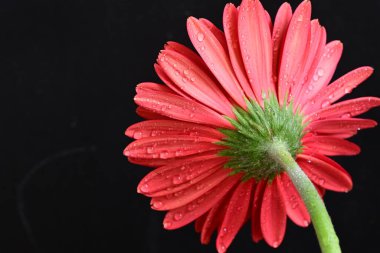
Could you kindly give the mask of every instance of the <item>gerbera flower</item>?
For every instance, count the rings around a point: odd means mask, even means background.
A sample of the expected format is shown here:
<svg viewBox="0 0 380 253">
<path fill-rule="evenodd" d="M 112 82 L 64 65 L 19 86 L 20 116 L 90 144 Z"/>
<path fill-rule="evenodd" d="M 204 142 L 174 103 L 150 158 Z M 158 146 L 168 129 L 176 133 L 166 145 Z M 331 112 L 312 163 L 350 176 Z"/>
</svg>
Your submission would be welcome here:
<svg viewBox="0 0 380 253">
<path fill-rule="evenodd" d="M 137 114 L 148 120 L 129 126 L 125 135 L 137 139 L 126 147 L 124 153 L 132 163 L 157 168 L 143 178 L 138 187 L 138 192 L 152 198 L 151 205 L 154 210 L 167 211 L 163 224 L 166 229 L 177 229 L 195 221 L 195 228 L 201 235 L 201 243 L 208 243 L 213 232 L 217 232 L 216 246 L 219 252 L 225 252 L 240 229 L 246 222 L 251 221 L 252 240 L 257 242 L 263 239 L 272 247 L 278 247 L 284 238 L 287 217 L 301 227 L 309 226 L 311 219 L 308 211 L 318 213 L 304 197 L 313 190 L 302 190 L 304 180 L 311 180 L 322 197 L 326 190 L 346 192 L 352 188 L 351 177 L 343 168 L 327 156 L 356 155 L 361 151 L 358 146 L 347 140 L 361 129 L 373 127 L 377 124 L 373 120 L 353 118 L 380 104 L 380 98 L 366 97 L 336 102 L 369 77 L 373 71 L 370 67 L 358 68 L 329 84 L 342 53 L 343 45 L 338 41 L 326 42 L 326 31 L 317 20 L 311 20 L 311 2 L 303 1 L 293 13 L 289 3 L 284 3 L 280 8 L 273 23 L 259 1 L 243 0 L 241 6 L 226 5 L 223 17 L 224 32 L 207 20 L 190 17 L 187 22 L 189 36 L 198 54 L 179 43 L 168 42 L 158 56 L 155 70 L 165 85 L 153 83 L 142 83 L 137 86 L 135 100 L 138 105 Z M 319 226 L 316 218 L 313 225 Z"/>
</svg>

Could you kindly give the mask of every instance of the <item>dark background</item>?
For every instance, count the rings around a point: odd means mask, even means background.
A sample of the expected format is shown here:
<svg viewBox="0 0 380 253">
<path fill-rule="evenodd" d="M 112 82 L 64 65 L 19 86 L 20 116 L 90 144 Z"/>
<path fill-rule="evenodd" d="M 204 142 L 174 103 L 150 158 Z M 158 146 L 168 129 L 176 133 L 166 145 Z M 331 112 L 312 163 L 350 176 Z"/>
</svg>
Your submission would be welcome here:
<svg viewBox="0 0 380 253">
<path fill-rule="evenodd" d="M 121 152 L 130 140 L 122 134 L 128 126 L 140 120 L 135 114 L 133 99 L 135 85 L 142 81 L 158 81 L 152 68 L 158 52 L 166 41 L 173 40 L 190 45 L 186 32 L 186 16 L 207 17 L 220 26 L 225 1 L 189 0 L 175 1 L 87 0 L 28 0 L 0 0 L 0 104 L 0 150 L 0 252 L 140 252 L 144 253 L 179 252 L 215 252 L 214 239 L 209 246 L 201 246 L 192 224 L 176 231 L 165 231 L 162 227 L 163 213 L 150 210 L 149 199 L 136 194 L 136 185 L 150 169 L 129 164 Z M 379 212 L 379 128 L 363 131 L 353 140 L 362 146 L 362 153 L 358 157 L 336 158 L 353 176 L 354 188 L 349 194 L 327 193 L 326 202 L 336 228 L 344 252 L 371 252 L 377 249 L 380 223 L 378 216 Z M 329 1 L 314 0 L 313 5 L 313 17 L 318 17 L 328 32 L 328 40 L 339 39 L 343 41 L 345 50 L 335 78 L 356 67 L 367 65 L 380 69 L 377 35 L 380 24 L 378 14 L 380 5 L 378 0 L 356 1 L 339 0 Z M 288 221 L 287 233 L 280 249 L 274 250 L 264 243 L 252 244 L 248 225 L 244 227 L 231 246 L 229 252 L 320 252 L 312 227 L 300 229 Z M 380 96 L 379 71 L 348 97 L 357 97 L 367 95 Z M 282 1 L 263 0 L 263 4 L 273 16 Z M 373 110 L 363 116 L 380 120 L 380 110 Z M 301 1 L 291 1 L 293 8 Z"/>
</svg>

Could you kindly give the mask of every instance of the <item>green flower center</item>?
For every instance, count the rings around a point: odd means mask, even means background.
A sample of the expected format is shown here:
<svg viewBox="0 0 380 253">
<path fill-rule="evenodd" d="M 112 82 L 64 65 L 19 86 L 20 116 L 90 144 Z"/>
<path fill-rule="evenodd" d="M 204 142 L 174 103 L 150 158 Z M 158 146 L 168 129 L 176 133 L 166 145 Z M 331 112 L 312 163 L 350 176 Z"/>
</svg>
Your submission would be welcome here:
<svg viewBox="0 0 380 253">
<path fill-rule="evenodd" d="M 268 153 L 274 145 L 283 145 L 294 158 L 302 151 L 301 139 L 304 135 L 305 124 L 303 122 L 303 118 L 299 111 L 294 111 L 292 102 L 286 105 L 280 106 L 275 95 L 272 94 L 264 99 L 263 106 L 252 100 L 246 100 L 247 110 L 237 107 L 232 108 L 237 119 L 227 118 L 235 128 L 234 130 L 228 129 L 218 129 L 226 136 L 223 140 L 217 143 L 218 144 L 227 147 L 218 154 L 231 158 L 224 167 L 233 169 L 234 173 L 244 173 L 243 180 L 247 180 L 253 178 L 256 180 L 267 179 L 271 180 L 275 176 L 283 171 L 281 167 Z"/>
</svg>

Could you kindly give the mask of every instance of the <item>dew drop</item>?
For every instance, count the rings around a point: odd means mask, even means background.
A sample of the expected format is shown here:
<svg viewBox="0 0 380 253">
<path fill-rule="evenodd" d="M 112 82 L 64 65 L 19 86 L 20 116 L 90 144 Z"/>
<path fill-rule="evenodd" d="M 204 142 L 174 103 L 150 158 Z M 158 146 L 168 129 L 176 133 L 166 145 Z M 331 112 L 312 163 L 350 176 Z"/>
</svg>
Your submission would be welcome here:
<svg viewBox="0 0 380 253">
<path fill-rule="evenodd" d="M 223 227 L 222 231 L 225 235 L 226 234 L 228 230 L 227 227 Z"/>
<path fill-rule="evenodd" d="M 179 197 L 179 196 L 183 195 L 184 191 L 178 191 L 173 194 L 175 197 Z"/>
<path fill-rule="evenodd" d="M 146 152 L 150 154 L 154 152 L 154 148 L 152 147 L 147 147 Z"/>
<path fill-rule="evenodd" d="M 330 101 L 327 100 L 323 102 L 321 106 L 323 108 L 324 108 L 330 105 Z"/>
<path fill-rule="evenodd" d="M 178 185 L 176 184 L 181 184 L 183 181 L 183 177 L 182 179 L 181 175 L 177 175 L 175 176 L 174 176 L 172 180 L 173 184 Z"/>
<path fill-rule="evenodd" d="M 345 113 L 340 117 L 343 118 L 350 118 L 351 116 L 351 114 L 349 113 Z"/>
<path fill-rule="evenodd" d="M 203 184 L 198 184 L 196 187 L 197 190 L 199 190 L 203 189 L 205 185 Z"/>
<path fill-rule="evenodd" d="M 188 205 L 187 210 L 190 211 L 194 210 L 197 206 L 196 204 L 192 203 Z"/>
<path fill-rule="evenodd" d="M 314 76 L 313 74 L 313 79 L 314 81 L 318 81 L 319 79 L 319 75 L 315 74 Z"/>
<path fill-rule="evenodd" d="M 149 185 L 147 184 L 143 184 L 140 188 L 139 186 L 139 190 L 141 193 L 145 193 L 149 191 Z"/>
<path fill-rule="evenodd" d="M 224 244 L 222 243 L 220 243 L 220 247 L 219 248 L 221 252 L 225 252 L 226 250 L 226 248 Z"/>
<path fill-rule="evenodd" d="M 345 94 L 351 93 L 352 91 L 352 89 L 350 88 L 345 88 L 344 91 Z"/>
<path fill-rule="evenodd" d="M 317 70 L 317 75 L 321 77 L 324 75 L 324 70 L 320 68 L 320 69 Z"/>
<path fill-rule="evenodd" d="M 171 227 L 172 225 L 172 223 L 167 221 L 164 221 L 163 224 L 164 228 L 167 229 Z"/>
<path fill-rule="evenodd" d="M 142 138 L 143 135 L 142 132 L 138 131 L 133 134 L 133 138 L 138 139 Z"/>
<path fill-rule="evenodd" d="M 165 159 L 169 157 L 169 153 L 167 152 L 163 152 L 159 154 L 159 156 L 161 159 Z"/>
<path fill-rule="evenodd" d="M 204 200 L 204 198 L 202 197 L 198 199 L 197 202 L 199 204 L 203 202 Z"/>
<path fill-rule="evenodd" d="M 306 220 L 303 221 L 304 226 L 306 226 L 310 223 Z"/>
<path fill-rule="evenodd" d="M 276 241 L 275 243 L 274 241 L 272 246 L 275 248 L 277 248 L 279 246 L 279 242 Z"/>
<path fill-rule="evenodd" d="M 182 219 L 183 217 L 183 213 L 182 212 L 179 212 L 175 213 L 173 218 L 174 218 L 175 221 L 178 221 Z"/>
<path fill-rule="evenodd" d="M 152 204 L 153 208 L 157 209 L 162 207 L 163 205 L 164 204 L 160 201 L 156 201 L 158 202 L 153 202 L 153 206 Z"/>
<path fill-rule="evenodd" d="M 183 151 L 179 150 L 177 151 L 175 151 L 175 156 L 177 156 L 177 157 L 182 155 L 183 153 Z"/>
<path fill-rule="evenodd" d="M 197 39 L 200 43 L 201 42 L 203 41 L 205 37 L 203 33 L 201 33 L 201 32 L 197 34 Z"/>
<path fill-rule="evenodd" d="M 188 75 L 189 74 L 189 70 L 185 69 L 184 71 L 183 69 L 183 73 L 184 75 Z"/>
<path fill-rule="evenodd" d="M 325 180 L 322 178 L 321 177 L 318 181 L 320 185 L 324 185 L 325 184 Z"/>
</svg>

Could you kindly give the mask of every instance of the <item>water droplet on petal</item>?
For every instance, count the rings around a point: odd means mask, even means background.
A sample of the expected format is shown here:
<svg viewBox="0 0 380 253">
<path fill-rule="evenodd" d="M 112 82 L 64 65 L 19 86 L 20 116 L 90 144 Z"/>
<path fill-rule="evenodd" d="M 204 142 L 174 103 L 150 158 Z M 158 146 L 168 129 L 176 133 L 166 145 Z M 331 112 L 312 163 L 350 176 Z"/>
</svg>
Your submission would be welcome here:
<svg viewBox="0 0 380 253">
<path fill-rule="evenodd" d="M 163 205 L 164 204 L 160 201 L 155 201 L 154 203 L 153 201 L 153 206 L 152 204 L 153 208 L 157 209 L 162 207 Z"/>
<path fill-rule="evenodd" d="M 187 210 L 190 211 L 194 210 L 197 206 L 196 204 L 192 203 L 188 205 Z"/>
<path fill-rule="evenodd" d="M 154 152 L 154 148 L 152 147 L 147 147 L 146 152 L 150 154 Z"/>
<path fill-rule="evenodd" d="M 147 184 L 143 184 L 140 188 L 139 186 L 139 190 L 141 193 L 145 193 L 149 191 L 149 185 Z"/>
<path fill-rule="evenodd" d="M 306 220 L 303 221 L 304 226 L 308 226 L 309 222 Z"/>
<path fill-rule="evenodd" d="M 219 248 L 220 250 L 220 252 L 225 252 L 226 250 L 226 248 L 224 244 L 222 243 L 221 243 Z"/>
<path fill-rule="evenodd" d="M 350 113 L 346 113 L 342 115 L 341 118 L 350 118 L 351 116 L 351 114 Z"/>
<path fill-rule="evenodd" d="M 323 102 L 321 106 L 323 108 L 324 108 L 330 105 L 330 101 L 327 100 Z"/>
<path fill-rule="evenodd" d="M 345 88 L 344 91 L 345 94 L 351 93 L 352 91 L 352 89 L 350 88 Z"/>
<path fill-rule="evenodd" d="M 172 223 L 167 221 L 164 221 L 163 224 L 164 228 L 167 229 L 171 227 Z"/>
<path fill-rule="evenodd" d="M 275 243 L 274 241 L 272 246 L 275 248 L 277 248 L 279 246 L 279 242 L 276 241 Z"/>
<path fill-rule="evenodd" d="M 178 185 L 176 184 L 181 184 L 183 181 L 183 177 L 182 179 L 181 175 L 177 175 L 175 176 L 174 176 L 172 180 L 173 184 Z"/>
<path fill-rule="evenodd" d="M 204 198 L 202 197 L 198 199 L 197 202 L 199 204 L 203 202 L 204 200 Z"/>
<path fill-rule="evenodd" d="M 197 39 L 200 43 L 201 42 L 203 41 L 205 37 L 203 33 L 201 33 L 201 32 L 197 34 Z"/>
<path fill-rule="evenodd" d="M 134 133 L 133 136 L 134 139 L 140 139 L 142 136 L 143 135 L 142 132 L 138 131 Z"/>
<path fill-rule="evenodd" d="M 324 70 L 320 68 L 320 69 L 317 70 L 317 75 L 321 77 L 324 75 Z"/>
<path fill-rule="evenodd" d="M 175 213 L 173 218 L 174 218 L 175 221 L 178 221 L 182 219 L 183 217 L 183 213 L 182 212 L 179 212 Z"/>
</svg>

